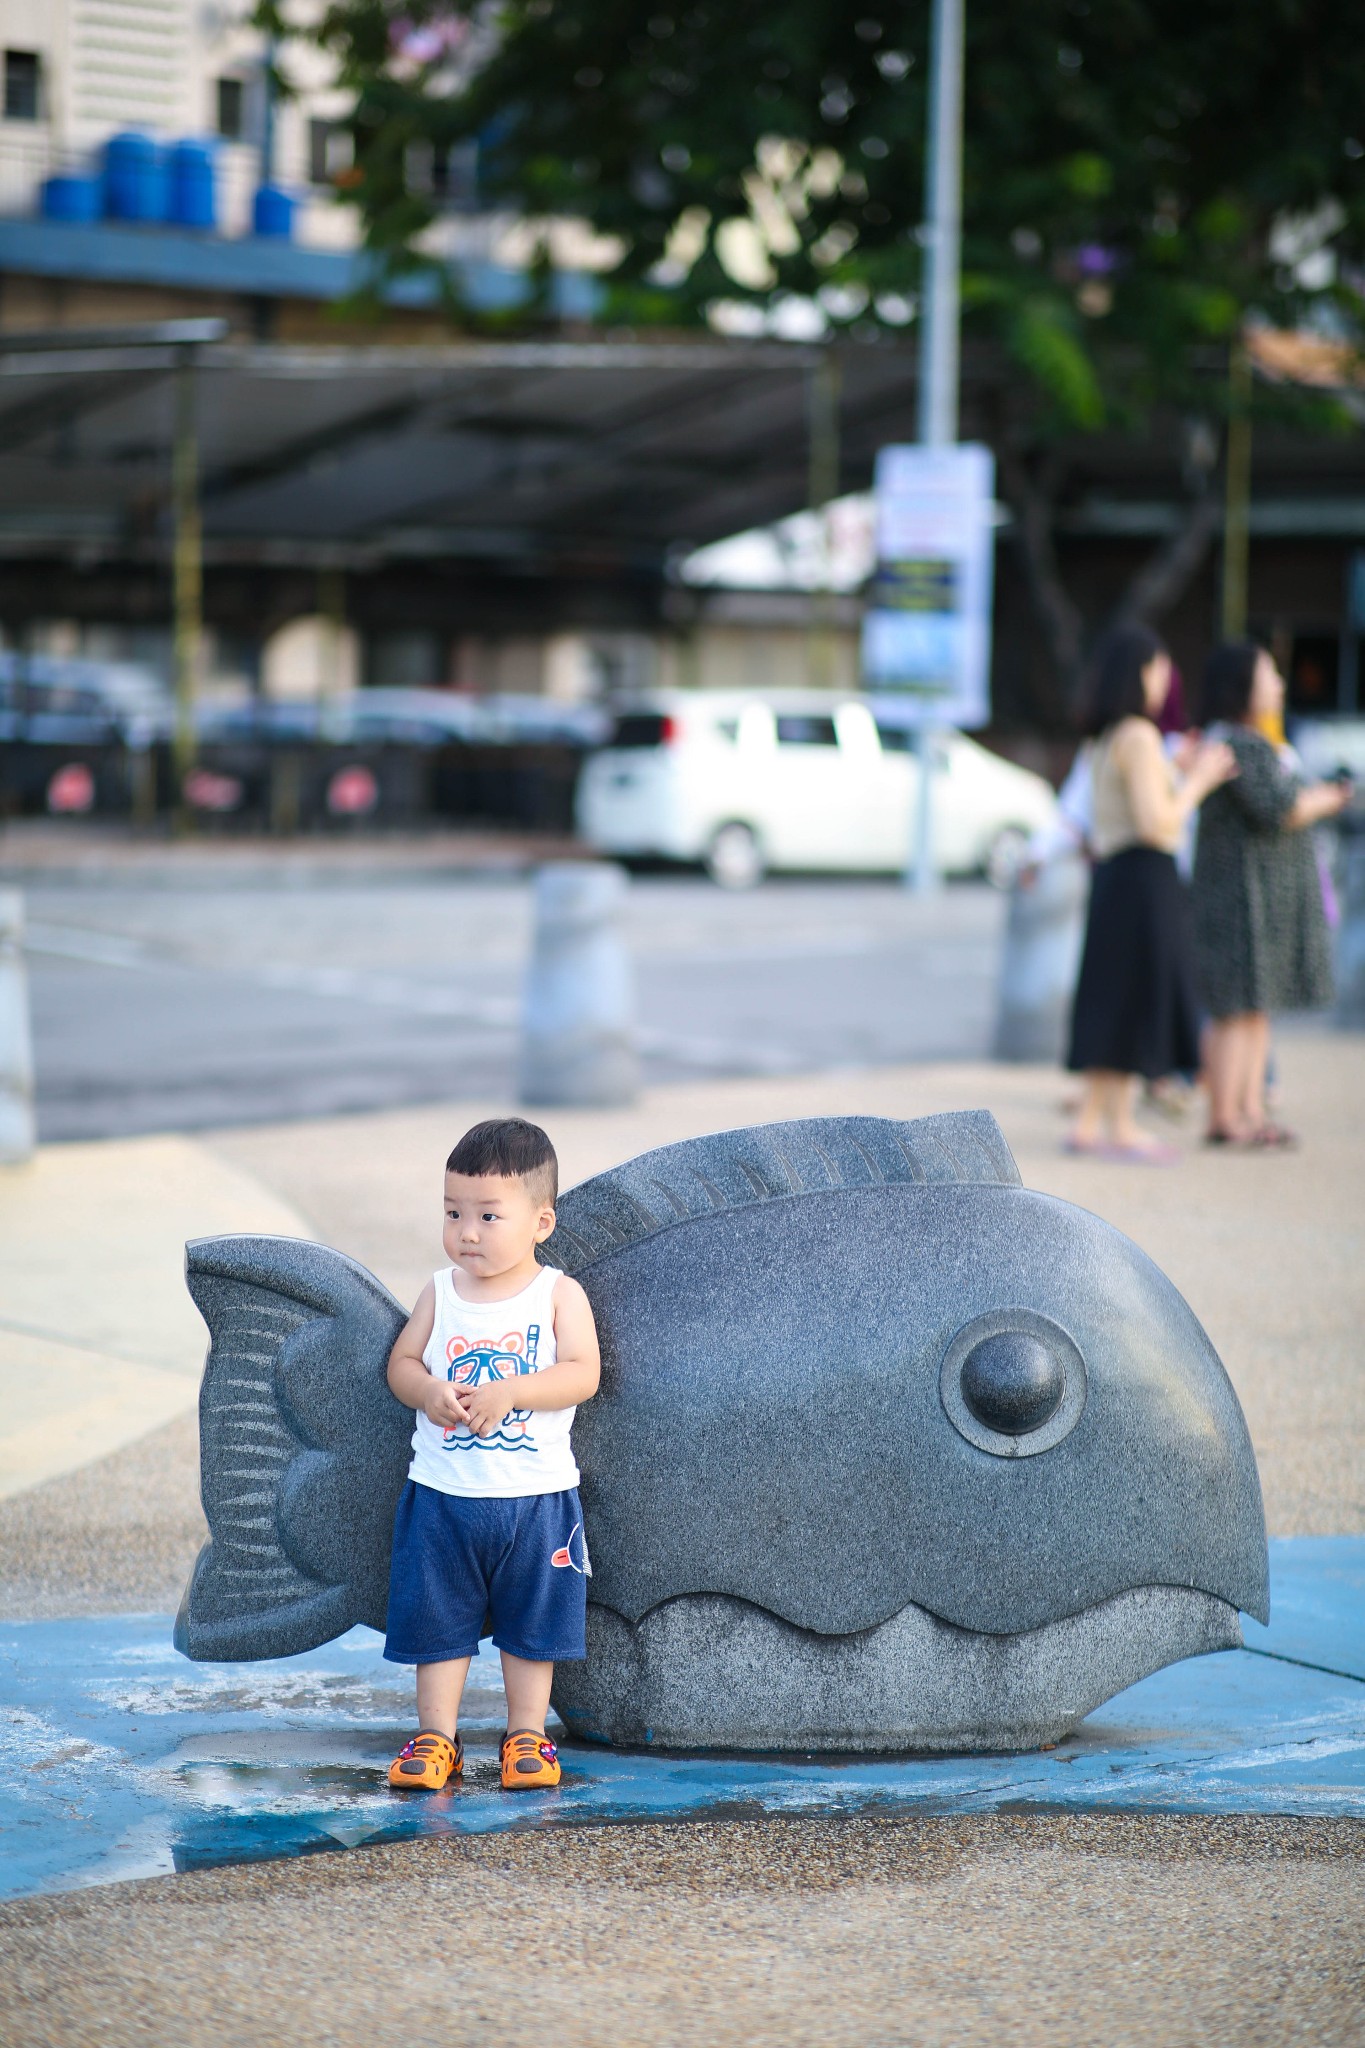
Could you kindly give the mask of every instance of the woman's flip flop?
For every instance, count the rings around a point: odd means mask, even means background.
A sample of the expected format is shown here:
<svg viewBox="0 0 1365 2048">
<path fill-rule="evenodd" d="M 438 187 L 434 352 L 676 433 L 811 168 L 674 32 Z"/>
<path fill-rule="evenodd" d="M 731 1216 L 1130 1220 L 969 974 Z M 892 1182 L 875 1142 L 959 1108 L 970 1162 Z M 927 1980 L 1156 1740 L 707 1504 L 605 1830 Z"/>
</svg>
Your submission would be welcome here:
<svg viewBox="0 0 1365 2048">
<path fill-rule="evenodd" d="M 1099 1155 L 1103 1159 L 1116 1163 L 1131 1164 L 1157 1168 L 1167 1168 L 1179 1165 L 1183 1156 L 1179 1148 L 1159 1143 L 1148 1145 L 1127 1145 L 1111 1144 L 1104 1147 Z"/>
<path fill-rule="evenodd" d="M 1297 1148 L 1300 1142 L 1298 1134 L 1272 1122 L 1268 1122 L 1259 1129 L 1251 1134 L 1246 1142 L 1249 1149 L 1291 1150 Z"/>
<path fill-rule="evenodd" d="M 464 1763 L 463 1744 L 458 1734 L 453 1742 L 438 1731 L 422 1731 L 405 1745 L 389 1768 L 388 1781 L 391 1788 L 406 1790 L 442 1790 L 450 1778 L 462 1776 Z"/>
<path fill-rule="evenodd" d="M 1154 1167 L 1171 1167 L 1181 1163 L 1182 1155 L 1178 1148 L 1158 1143 L 1150 1145 L 1122 1145 L 1107 1141 L 1080 1141 L 1071 1138 L 1063 1144 L 1063 1151 L 1073 1156 L 1091 1158 L 1111 1163 L 1136 1164 Z"/>
</svg>

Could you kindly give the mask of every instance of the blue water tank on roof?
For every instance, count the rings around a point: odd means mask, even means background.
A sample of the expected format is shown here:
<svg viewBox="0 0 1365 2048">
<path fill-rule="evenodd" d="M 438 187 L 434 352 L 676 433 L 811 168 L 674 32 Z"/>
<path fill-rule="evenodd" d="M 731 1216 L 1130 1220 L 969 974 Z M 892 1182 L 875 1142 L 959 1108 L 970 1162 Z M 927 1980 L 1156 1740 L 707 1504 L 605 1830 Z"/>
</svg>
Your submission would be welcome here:
<svg viewBox="0 0 1365 2048">
<path fill-rule="evenodd" d="M 86 224 L 98 221 L 102 208 L 101 182 L 97 176 L 64 173 L 53 175 L 44 181 L 41 193 L 41 212 L 46 219 Z"/>
<path fill-rule="evenodd" d="M 170 195 L 169 218 L 175 224 L 193 229 L 214 230 L 217 226 L 214 149 L 211 143 L 187 138 L 176 142 L 170 151 Z"/>
<path fill-rule="evenodd" d="M 166 151 L 152 137 L 129 130 L 111 137 L 105 147 L 104 182 L 105 210 L 110 219 L 137 222 L 165 222 L 169 212 L 170 186 Z"/>
<path fill-rule="evenodd" d="M 295 202 L 291 195 L 279 187 L 267 184 L 256 189 L 253 204 L 253 229 L 256 236 L 279 239 L 289 239 L 292 235 Z"/>
</svg>

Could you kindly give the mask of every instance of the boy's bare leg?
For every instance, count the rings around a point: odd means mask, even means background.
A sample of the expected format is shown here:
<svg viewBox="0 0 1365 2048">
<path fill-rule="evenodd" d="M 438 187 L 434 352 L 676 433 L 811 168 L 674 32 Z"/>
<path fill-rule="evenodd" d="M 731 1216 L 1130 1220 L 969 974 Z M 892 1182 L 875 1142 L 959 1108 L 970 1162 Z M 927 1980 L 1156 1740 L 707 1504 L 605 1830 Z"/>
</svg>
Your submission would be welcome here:
<svg viewBox="0 0 1365 2048">
<path fill-rule="evenodd" d="M 532 1662 L 515 1657 L 504 1650 L 500 1654 L 508 1707 L 507 1724 L 509 1730 L 528 1729 L 544 1734 L 554 1667 L 552 1662 Z"/>
<path fill-rule="evenodd" d="M 416 1667 L 416 1700 L 419 1729 L 442 1733 L 454 1742 L 458 1723 L 458 1711 L 471 1659 L 465 1658 L 434 1663 L 420 1664 Z"/>
</svg>

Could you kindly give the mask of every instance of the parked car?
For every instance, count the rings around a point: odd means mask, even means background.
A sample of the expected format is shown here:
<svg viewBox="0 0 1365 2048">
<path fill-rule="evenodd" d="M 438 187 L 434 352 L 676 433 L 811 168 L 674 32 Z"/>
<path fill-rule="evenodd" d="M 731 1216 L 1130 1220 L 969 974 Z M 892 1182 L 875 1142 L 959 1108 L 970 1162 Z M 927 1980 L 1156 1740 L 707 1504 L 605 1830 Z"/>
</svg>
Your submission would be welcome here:
<svg viewBox="0 0 1365 2048">
<path fill-rule="evenodd" d="M 569 834 L 572 829 L 573 791 L 585 749 L 608 734 L 612 720 L 598 708 L 507 695 L 480 697 L 429 689 L 371 688 L 319 700 L 203 705 L 197 717 L 200 768 L 187 792 L 194 806 L 240 822 L 290 831 L 334 823 L 408 825 L 432 818 Z"/>
<path fill-rule="evenodd" d="M 134 665 L 23 654 L 0 650 L 0 815 L 47 813 L 73 815 L 125 813 L 133 803 L 137 777 L 156 777 L 156 752 L 171 724 L 171 699 L 153 674 Z"/>
<path fill-rule="evenodd" d="M 0 739 L 26 744 L 96 746 L 117 743 L 133 748 L 145 747 L 168 735 L 174 718 L 171 697 L 153 673 L 134 664 L 26 655 L 4 650 L 0 655 Z"/>
<path fill-rule="evenodd" d="M 729 887 L 751 886 L 767 871 L 898 872 L 906 867 L 914 841 L 921 767 L 912 753 L 913 737 L 893 703 L 805 691 L 767 692 L 657 691 L 621 707 L 606 745 L 588 759 L 580 779 L 576 813 L 579 832 L 594 849 L 624 858 L 658 858 L 703 863 L 716 881 Z M 1044 779 L 1003 760 L 959 732 L 944 732 L 932 741 L 931 839 L 935 866 L 945 874 L 985 872 L 1000 885 L 1011 879 L 1028 838 L 1055 816 L 1055 796 Z"/>
</svg>

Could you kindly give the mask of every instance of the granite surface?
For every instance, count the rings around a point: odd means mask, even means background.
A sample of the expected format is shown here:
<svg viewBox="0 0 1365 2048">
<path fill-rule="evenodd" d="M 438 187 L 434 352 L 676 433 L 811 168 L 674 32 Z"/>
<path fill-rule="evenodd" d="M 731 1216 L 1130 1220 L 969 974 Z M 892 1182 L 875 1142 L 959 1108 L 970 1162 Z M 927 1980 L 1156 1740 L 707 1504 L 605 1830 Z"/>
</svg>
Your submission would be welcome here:
<svg viewBox="0 0 1365 2048">
<path fill-rule="evenodd" d="M 903 1121 L 865 1115 L 806 1118 L 716 1133 L 655 1148 L 569 1189 L 559 1200 L 556 1230 L 540 1256 L 574 1275 L 601 1256 L 692 1219 L 778 1201 L 790 1195 L 903 1184 L 1020 1184 L 1017 1167 L 995 1119 L 985 1111 L 964 1111 Z"/>
<path fill-rule="evenodd" d="M 548 1254 L 557 1264 L 586 1247 L 576 1271 L 594 1306 L 603 1352 L 603 1388 L 574 1426 L 596 1602 L 630 1622 L 683 1594 L 727 1594 L 805 1630 L 840 1636 L 877 1627 L 912 1603 L 961 1628 L 1006 1635 L 1040 1628 L 1141 1586 L 1187 1587 L 1263 1618 L 1267 1588 L 1264 1525 L 1255 1461 L 1236 1396 L 1208 1339 L 1177 1291 L 1132 1243 L 1090 1213 L 1019 1187 L 1004 1142 L 990 1117 L 956 1115 L 898 1124 L 853 1119 L 843 1137 L 859 1180 L 835 1179 L 840 1157 L 818 1125 L 730 1132 L 656 1153 L 568 1192 Z M 972 1413 L 962 1382 L 988 1339 L 1030 1340 L 1055 1378 L 1056 1399 L 1031 1432 L 989 1427 Z"/>
<path fill-rule="evenodd" d="M 382 1629 L 386 1612 L 393 1512 L 406 1475 L 413 1418 L 386 1386 L 387 1357 L 407 1315 L 371 1274 L 340 1254 L 302 1239 L 247 1237 L 202 1240 L 187 1246 L 186 1278 L 212 1336 L 200 1397 L 201 1490 L 211 1538 L 198 1557 L 176 1624 L 176 1646 L 193 1659 L 255 1659 L 291 1654 L 323 1643 L 361 1621 Z"/>
<path fill-rule="evenodd" d="M 24 900 L 21 891 L 0 888 L 0 1164 L 13 1164 L 30 1158 L 36 1139 L 32 1034 L 24 945 Z"/>
<path fill-rule="evenodd" d="M 664 1748 L 711 1747 L 736 1751 L 1011 1752 L 1054 1744 L 1114 1693 L 1173 1661 L 1242 1644 L 1236 1609 L 1203 1594 L 1158 1585 L 1135 1589 L 1041 1629 L 1002 1636 L 955 1628 L 911 1604 L 879 1627 L 846 1636 L 823 1636 L 796 1628 L 745 1602 L 714 1594 L 684 1597 L 655 1608 L 634 1626 L 600 1605 L 588 1604 L 588 1661 L 556 1667 L 554 1708 L 579 1739 Z"/>
<path fill-rule="evenodd" d="M 1064 1058 L 1083 940 L 1089 885 L 1088 865 L 1078 857 L 1064 856 L 1048 862 L 1027 885 L 1016 883 L 1011 896 L 1002 957 L 993 1056 L 1004 1061 L 1058 1063 Z"/>
<path fill-rule="evenodd" d="M 604 862 L 565 861 L 545 864 L 536 875 L 534 941 L 525 987 L 517 1075 L 519 1101 L 534 1106 L 613 1106 L 631 1102 L 639 1086 L 633 976 L 622 930 L 628 882 L 624 870 Z"/>
</svg>

